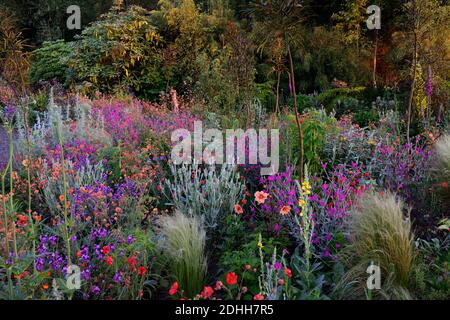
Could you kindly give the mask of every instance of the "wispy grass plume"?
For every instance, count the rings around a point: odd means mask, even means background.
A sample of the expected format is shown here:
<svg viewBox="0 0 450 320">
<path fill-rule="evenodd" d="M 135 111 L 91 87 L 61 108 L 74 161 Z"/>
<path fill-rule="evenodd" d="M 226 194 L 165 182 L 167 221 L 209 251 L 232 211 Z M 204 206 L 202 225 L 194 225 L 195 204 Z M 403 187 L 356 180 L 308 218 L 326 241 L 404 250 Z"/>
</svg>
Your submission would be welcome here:
<svg viewBox="0 0 450 320">
<path fill-rule="evenodd" d="M 410 283 L 410 275 L 414 260 L 413 237 L 410 219 L 404 215 L 404 203 L 393 194 L 389 192 L 381 194 L 369 193 L 362 197 L 351 221 L 350 230 L 351 244 L 343 251 L 342 256 L 349 266 L 349 270 L 337 286 L 345 298 L 365 298 L 407 299 L 411 298 L 407 289 Z M 380 267 L 381 273 L 381 289 L 370 292 L 367 288 L 367 280 L 369 276 L 367 269 L 372 263 Z"/>
<path fill-rule="evenodd" d="M 163 238 L 161 242 L 161 248 L 163 251 L 163 256 L 166 261 L 169 274 L 173 274 L 181 289 L 186 297 L 193 297 L 201 291 L 205 282 L 207 267 L 207 263 L 205 253 L 205 238 L 206 234 L 200 219 L 196 216 L 188 216 L 178 211 L 173 216 L 164 216 L 159 219 L 160 232 Z"/>
</svg>

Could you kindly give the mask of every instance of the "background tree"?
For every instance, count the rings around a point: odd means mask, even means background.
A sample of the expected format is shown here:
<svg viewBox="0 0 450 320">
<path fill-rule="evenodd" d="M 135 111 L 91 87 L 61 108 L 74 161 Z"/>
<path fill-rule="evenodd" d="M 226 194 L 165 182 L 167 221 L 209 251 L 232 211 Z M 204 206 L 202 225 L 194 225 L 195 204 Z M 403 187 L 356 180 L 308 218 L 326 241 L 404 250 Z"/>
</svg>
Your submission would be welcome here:
<svg viewBox="0 0 450 320">
<path fill-rule="evenodd" d="M 304 19 L 302 6 L 296 1 L 291 1 L 275 0 L 266 2 L 256 2 L 252 3 L 252 13 L 256 21 L 254 28 L 256 34 L 255 39 L 259 39 L 259 50 L 263 50 L 272 47 L 278 48 L 278 54 L 283 56 L 283 50 L 287 57 L 289 64 L 289 86 L 292 91 L 293 99 L 294 103 L 293 107 L 297 124 L 300 152 L 298 172 L 301 180 L 303 177 L 304 166 L 303 155 L 303 146 L 302 127 L 297 105 L 297 98 L 294 60 L 292 50 L 301 50 L 303 42 L 303 25 Z M 276 86 L 279 88 L 279 81 Z"/>
<path fill-rule="evenodd" d="M 27 46 L 23 38 L 21 33 L 16 26 L 17 21 L 14 17 L 11 12 L 0 6 L 0 76 L 10 87 L 14 89 L 15 93 L 18 97 L 22 95 L 27 91 L 29 82 L 28 77 L 28 72 L 30 65 L 30 55 L 27 51 Z"/>
<path fill-rule="evenodd" d="M 114 7 L 97 21 L 84 30 L 76 44 L 70 64 L 75 71 L 79 81 L 89 81 L 90 91 L 99 90 L 106 92 L 131 89 L 140 96 L 148 96 L 157 95 L 164 85 L 159 71 L 162 62 L 161 49 L 163 38 L 151 24 L 150 12 L 142 7 L 132 6 L 127 10 L 121 12 L 119 7 Z"/>
<path fill-rule="evenodd" d="M 449 75 L 449 20 L 450 6 L 442 5 L 436 0 L 413 0 L 408 2 L 404 6 L 404 12 L 405 16 L 404 25 L 404 31 L 396 35 L 397 42 L 399 50 L 403 49 L 405 60 L 409 62 L 410 89 L 408 101 L 407 138 L 409 141 L 411 123 L 413 115 L 413 103 L 421 98 L 414 95 L 420 92 L 414 89 L 417 88 L 418 65 L 434 65 L 430 68 L 436 67 L 436 73 L 444 79 L 448 79 Z M 403 46 L 398 42 L 403 42 Z"/>
</svg>

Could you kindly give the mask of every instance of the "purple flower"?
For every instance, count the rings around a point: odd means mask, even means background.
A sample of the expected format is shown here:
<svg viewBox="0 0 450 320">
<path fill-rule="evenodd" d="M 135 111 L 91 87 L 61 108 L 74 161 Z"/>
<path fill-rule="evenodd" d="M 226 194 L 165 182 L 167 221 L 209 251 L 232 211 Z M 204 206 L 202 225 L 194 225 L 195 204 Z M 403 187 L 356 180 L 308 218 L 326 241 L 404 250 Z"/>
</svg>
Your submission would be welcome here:
<svg viewBox="0 0 450 320">
<path fill-rule="evenodd" d="M 16 111 L 15 107 L 10 104 L 7 104 L 3 111 L 3 115 L 4 121 L 8 122 L 12 120 L 16 112 Z"/>
<path fill-rule="evenodd" d="M 121 282 L 122 278 L 122 274 L 120 271 L 116 273 L 113 277 L 113 281 L 116 283 L 117 283 Z"/>
<path fill-rule="evenodd" d="M 280 230 L 280 226 L 277 222 L 274 226 L 274 230 L 277 234 Z"/>
<path fill-rule="evenodd" d="M 81 274 L 82 278 L 86 281 L 88 281 L 90 278 L 90 270 L 88 269 L 86 269 L 82 271 Z"/>
<path fill-rule="evenodd" d="M 101 290 L 100 289 L 98 286 L 96 286 L 92 288 L 92 293 L 96 294 L 94 295 L 99 295 Z"/>
<path fill-rule="evenodd" d="M 132 235 L 129 235 L 127 238 L 127 244 L 131 244 L 134 243 L 135 239 Z"/>
<path fill-rule="evenodd" d="M 48 238 L 48 239 L 51 245 L 54 246 L 57 244 L 57 237 L 53 235 Z"/>
</svg>

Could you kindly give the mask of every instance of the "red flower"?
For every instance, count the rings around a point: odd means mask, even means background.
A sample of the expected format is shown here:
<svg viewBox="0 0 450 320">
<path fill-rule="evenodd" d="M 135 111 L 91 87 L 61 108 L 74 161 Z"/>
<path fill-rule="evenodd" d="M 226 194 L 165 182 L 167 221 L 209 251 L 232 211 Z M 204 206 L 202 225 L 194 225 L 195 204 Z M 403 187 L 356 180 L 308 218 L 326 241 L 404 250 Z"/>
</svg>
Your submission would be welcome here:
<svg viewBox="0 0 450 320">
<path fill-rule="evenodd" d="M 172 296 L 178 293 L 179 286 L 178 282 L 174 282 L 171 287 L 169 291 L 169 295 Z"/>
<path fill-rule="evenodd" d="M 135 257 L 133 256 L 127 259 L 127 263 L 128 263 L 132 270 L 133 271 L 137 270 L 136 269 L 135 266 L 136 268 L 137 261 Z"/>
<path fill-rule="evenodd" d="M 110 252 L 110 247 L 106 245 L 105 247 L 104 245 L 101 251 L 103 254 L 108 255 Z"/>
<path fill-rule="evenodd" d="M 254 296 L 253 299 L 254 300 L 264 300 L 264 296 L 260 294 L 258 294 Z"/>
<path fill-rule="evenodd" d="M 288 278 L 291 278 L 292 277 L 292 273 L 291 269 L 290 269 L 286 267 L 284 270 L 284 272 Z"/>
<path fill-rule="evenodd" d="M 209 286 L 205 286 L 202 292 L 201 293 L 201 297 L 202 295 L 203 299 L 207 299 L 212 296 L 214 292 L 213 288 Z"/>
<path fill-rule="evenodd" d="M 146 267 L 140 266 L 138 269 L 138 275 L 141 276 L 145 275 L 146 272 L 147 274 L 148 269 Z"/>
<path fill-rule="evenodd" d="M 105 261 L 109 267 L 110 266 L 113 264 L 113 258 L 111 256 L 107 256 L 105 259 Z"/>
<path fill-rule="evenodd" d="M 82 253 L 81 250 L 78 250 L 76 253 L 76 255 L 78 258 L 81 257 Z"/>
<path fill-rule="evenodd" d="M 445 189 L 445 188 L 449 187 L 448 186 L 447 182 L 442 182 L 441 185 L 441 187 Z"/>
<path fill-rule="evenodd" d="M 238 280 L 238 276 L 234 273 L 236 272 L 231 272 L 229 273 L 228 273 L 226 277 L 226 281 L 228 285 L 234 285 L 236 284 Z"/>
</svg>

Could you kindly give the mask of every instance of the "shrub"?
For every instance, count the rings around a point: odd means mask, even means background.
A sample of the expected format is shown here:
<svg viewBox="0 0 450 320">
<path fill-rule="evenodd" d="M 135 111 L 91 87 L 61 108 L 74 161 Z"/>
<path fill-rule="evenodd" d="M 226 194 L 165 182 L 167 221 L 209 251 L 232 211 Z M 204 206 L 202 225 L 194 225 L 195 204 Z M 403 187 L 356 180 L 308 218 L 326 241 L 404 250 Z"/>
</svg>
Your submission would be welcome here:
<svg viewBox="0 0 450 320">
<path fill-rule="evenodd" d="M 342 283 L 349 284 L 354 281 L 358 284 L 345 290 L 348 298 L 363 298 L 365 293 L 367 276 L 366 269 L 373 263 L 381 268 L 381 282 L 380 297 L 391 298 L 409 298 L 408 289 L 410 282 L 410 274 L 414 263 L 415 253 L 413 246 L 414 239 L 411 230 L 411 223 L 409 219 L 404 217 L 404 203 L 393 194 L 388 192 L 384 194 L 368 193 L 361 197 L 358 206 L 353 215 L 350 225 L 351 244 L 344 250 L 343 255 L 350 264 L 350 269 L 344 277 Z"/>
<path fill-rule="evenodd" d="M 370 125 L 379 121 L 379 115 L 377 111 L 377 110 L 372 108 L 372 109 L 358 111 L 354 116 L 354 120 L 358 125 L 362 127 L 366 127 Z"/>
<path fill-rule="evenodd" d="M 386 143 L 385 141 L 381 141 L 376 145 L 373 157 L 369 162 L 367 166 L 373 177 L 377 179 L 377 183 L 390 191 L 399 193 L 409 205 L 412 200 L 421 198 L 417 191 L 425 181 L 427 170 L 431 156 L 431 151 L 427 148 L 422 146 L 422 142 L 419 136 L 417 139 L 411 141 L 411 143 L 402 144 L 397 141 L 390 143 Z"/>
<path fill-rule="evenodd" d="M 366 89 L 365 87 L 356 87 L 354 88 L 337 88 L 325 91 L 317 96 L 317 101 L 323 105 L 328 112 L 330 112 L 334 109 L 336 109 L 339 104 L 344 104 L 349 105 L 357 103 L 357 99 L 361 99 L 363 94 Z M 338 108 L 341 110 L 346 110 L 343 108 Z"/>
<path fill-rule="evenodd" d="M 83 31 L 80 39 L 77 43 L 70 64 L 74 69 L 78 80 L 90 82 L 90 86 L 85 88 L 89 93 L 98 90 L 105 92 L 131 89 L 139 93 L 152 90 L 153 94 L 158 93 L 163 87 L 163 81 L 160 74 L 160 69 L 162 58 L 159 48 L 162 42 L 162 38 L 151 24 L 148 10 L 133 5 L 128 10 L 117 12 L 113 9 Z"/>
<path fill-rule="evenodd" d="M 206 275 L 207 267 L 205 252 L 205 239 L 206 235 L 200 219 L 195 216 L 188 216 L 178 211 L 172 216 L 162 216 L 159 220 L 160 232 L 163 238 L 160 245 L 167 263 L 167 268 L 185 292 L 185 296 L 192 298 L 202 290 Z"/>
<path fill-rule="evenodd" d="M 326 137 L 329 132 L 334 131 L 336 121 L 332 113 L 330 115 L 323 109 L 315 110 L 310 108 L 302 117 L 303 127 L 302 125 L 303 139 L 304 161 L 308 166 L 313 174 L 320 172 L 320 162 L 322 157 L 324 145 L 326 141 Z M 282 124 L 281 130 L 282 134 L 281 146 L 282 150 L 281 155 L 287 158 L 284 160 L 287 165 L 294 164 L 298 161 L 299 148 L 298 139 L 298 133 L 295 118 L 292 114 L 288 114 L 284 122 L 286 125 Z"/>
<path fill-rule="evenodd" d="M 200 218 L 205 225 L 209 238 L 219 238 L 222 231 L 221 224 L 225 221 L 224 217 L 234 211 L 234 205 L 240 201 L 244 190 L 244 186 L 235 167 L 230 165 L 222 165 L 219 170 L 213 165 L 206 165 L 204 168 L 197 164 L 184 164 L 179 166 L 175 165 L 171 165 L 171 170 L 174 181 L 167 181 L 167 185 L 173 204 L 177 210 L 189 213 Z"/>
<path fill-rule="evenodd" d="M 69 64 L 70 55 L 72 51 L 72 45 L 61 40 L 50 42 L 44 42 L 41 48 L 35 50 L 32 63 L 30 70 L 30 81 L 33 85 L 41 81 L 48 81 L 55 80 L 61 83 L 66 83 L 70 75 Z"/>
</svg>

